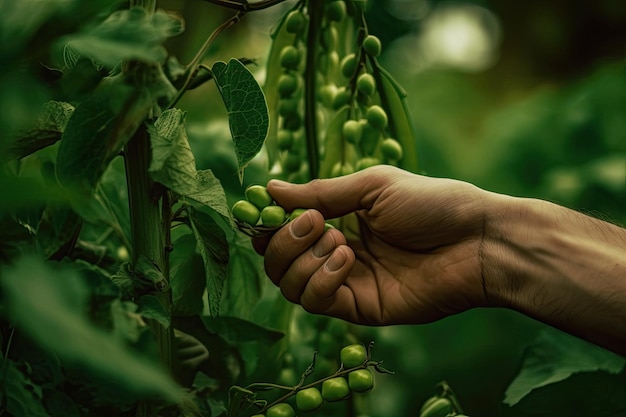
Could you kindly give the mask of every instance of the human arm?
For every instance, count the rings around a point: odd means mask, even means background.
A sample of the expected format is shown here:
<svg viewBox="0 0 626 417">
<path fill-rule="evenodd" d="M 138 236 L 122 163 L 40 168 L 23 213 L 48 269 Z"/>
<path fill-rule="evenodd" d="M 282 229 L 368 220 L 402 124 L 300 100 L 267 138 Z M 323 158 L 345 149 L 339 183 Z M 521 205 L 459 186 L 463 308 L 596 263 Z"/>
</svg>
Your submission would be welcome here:
<svg viewBox="0 0 626 417">
<path fill-rule="evenodd" d="M 540 200 L 515 198 L 488 192 L 460 181 L 424 177 L 386 166 L 380 166 L 348 176 L 298 185 L 270 182 L 267 188 L 277 202 L 288 209 L 299 207 L 314 208 L 269 239 L 256 239 L 254 245 L 264 255 L 268 275 L 290 301 L 300 303 L 307 311 L 339 317 L 355 323 L 374 325 L 428 322 L 475 307 L 499 306 L 514 309 L 622 354 L 626 354 L 626 231 L 616 226 Z M 361 239 L 348 241 L 338 230 L 323 231 L 324 219 L 342 216 L 354 212 L 358 215 Z M 310 230 L 301 236 L 294 232 L 307 226 Z"/>
</svg>

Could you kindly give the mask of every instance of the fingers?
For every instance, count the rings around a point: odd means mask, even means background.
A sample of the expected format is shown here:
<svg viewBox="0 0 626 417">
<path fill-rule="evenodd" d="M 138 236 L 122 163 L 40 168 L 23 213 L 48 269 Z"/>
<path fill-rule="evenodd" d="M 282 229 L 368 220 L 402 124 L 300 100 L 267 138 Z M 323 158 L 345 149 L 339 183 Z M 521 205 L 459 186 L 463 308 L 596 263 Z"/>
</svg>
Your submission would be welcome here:
<svg viewBox="0 0 626 417">
<path fill-rule="evenodd" d="M 324 219 L 320 213 L 314 210 L 308 210 L 297 218 L 276 232 L 263 249 L 264 241 L 260 240 L 254 243 L 257 250 L 262 250 L 265 254 L 265 266 L 266 272 L 270 279 L 277 285 L 290 267 L 293 261 L 308 250 L 319 238 L 324 232 Z"/>
<path fill-rule="evenodd" d="M 315 180 L 305 184 L 292 184 L 272 179 L 267 185 L 268 191 L 277 202 L 288 210 L 300 207 L 317 209 L 327 218 L 339 217 L 357 210 L 370 208 L 380 193 L 391 183 L 401 176 L 406 175 L 406 173 L 394 167 L 381 165 L 363 170 L 350 175 L 335 178 Z"/>
<path fill-rule="evenodd" d="M 335 270 L 336 258 L 334 255 L 336 248 L 347 243 L 344 236 L 339 230 L 331 229 L 326 232 L 308 249 L 294 260 L 289 267 L 278 283 L 284 296 L 290 301 L 296 303 L 300 303 L 301 296 L 307 285 L 310 278 L 320 269 L 331 267 Z"/>
</svg>

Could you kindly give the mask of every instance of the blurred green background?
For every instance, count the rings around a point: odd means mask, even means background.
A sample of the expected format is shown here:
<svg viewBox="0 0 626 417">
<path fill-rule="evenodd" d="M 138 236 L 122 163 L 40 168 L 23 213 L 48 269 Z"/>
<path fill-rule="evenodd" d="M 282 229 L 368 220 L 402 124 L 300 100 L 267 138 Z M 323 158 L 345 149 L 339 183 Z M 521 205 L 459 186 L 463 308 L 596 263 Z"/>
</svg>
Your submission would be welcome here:
<svg viewBox="0 0 626 417">
<path fill-rule="evenodd" d="M 408 101 L 417 131 L 422 173 L 468 181 L 494 192 L 544 199 L 623 225 L 626 215 L 626 3 L 619 0 L 482 1 L 370 0 L 367 16 L 370 32 L 381 38 L 385 49 L 380 61 L 408 89 Z M 471 416 L 496 416 L 505 390 L 518 371 L 523 350 L 543 325 L 514 312 L 495 309 L 470 311 L 429 325 L 354 329 L 362 341 L 376 340 L 375 357 L 384 358 L 387 367 L 396 371 L 396 376 L 378 376 L 377 388 L 368 397 L 372 417 L 417 416 L 420 404 L 433 393 L 433 387 L 440 379 L 448 381 Z M 232 201 L 242 197 L 225 115 L 213 86 L 207 86 L 187 94 L 180 107 L 188 111 L 189 135 L 199 168 L 211 168 L 220 177 Z M 206 61 L 227 60 L 230 56 L 256 58 L 259 65 L 251 67 L 261 82 L 270 40 L 269 29 L 293 2 L 246 16 L 242 23 L 223 34 Z M 187 22 L 186 34 L 172 40 L 169 49 L 183 62 L 188 62 L 207 34 L 227 16 L 228 12 L 195 0 L 179 1 L 160 1 L 160 7 L 181 11 Z M 262 154 L 246 172 L 245 183 L 264 183 L 268 177 Z"/>
</svg>

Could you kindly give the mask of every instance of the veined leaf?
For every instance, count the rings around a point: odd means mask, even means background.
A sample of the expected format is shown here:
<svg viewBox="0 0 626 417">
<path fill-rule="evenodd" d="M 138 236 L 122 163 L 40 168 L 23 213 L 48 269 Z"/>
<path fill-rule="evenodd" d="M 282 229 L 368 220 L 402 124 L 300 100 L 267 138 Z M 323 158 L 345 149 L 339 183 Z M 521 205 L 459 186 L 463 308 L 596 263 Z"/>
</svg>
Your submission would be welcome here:
<svg viewBox="0 0 626 417">
<path fill-rule="evenodd" d="M 75 108 L 69 103 L 57 101 L 49 101 L 45 105 L 32 126 L 25 131 L 21 132 L 15 141 L 11 144 L 9 152 L 16 158 L 20 159 L 55 143 L 60 139 L 67 123 Z"/>
<path fill-rule="evenodd" d="M 227 64 L 223 62 L 216 62 L 213 66 L 212 70 L 216 84 L 220 92 L 229 115 L 229 124 L 234 143 L 239 169 L 239 180 L 243 183 L 243 171 L 252 158 L 261 150 L 269 129 L 269 115 L 264 93 L 252 74 L 241 62 L 232 58 Z"/>
<path fill-rule="evenodd" d="M 227 276 L 227 267 L 229 259 L 228 243 L 224 232 L 211 216 L 202 212 L 196 210 L 189 206 L 187 209 L 189 223 L 197 242 L 198 251 L 203 260 L 204 264 L 206 280 L 206 286 L 208 294 L 209 311 L 212 317 L 216 317 L 219 312 L 219 308 L 223 286 Z"/>
<path fill-rule="evenodd" d="M 234 222 L 232 218 L 224 190 L 219 180 L 211 170 L 202 170 L 196 172 L 196 191 L 185 196 L 202 205 L 210 208 L 220 215 L 226 225 L 234 230 Z"/>
<path fill-rule="evenodd" d="M 138 396 L 159 394 L 172 401 L 179 401 L 182 397 L 182 392 L 170 378 L 155 364 L 150 363 L 132 353 L 108 334 L 90 324 L 83 315 L 88 292 L 83 281 L 72 269 L 52 269 L 38 259 L 32 258 L 22 258 L 11 267 L 3 270 L 2 285 L 5 312 L 10 320 L 42 348 L 66 361 L 112 381 Z"/>
<path fill-rule="evenodd" d="M 171 109 L 165 111 L 148 130 L 151 139 L 152 153 L 152 159 L 149 171 L 155 181 L 159 182 L 180 195 L 188 195 L 197 191 L 195 159 L 189 144 L 185 128 L 186 113 L 178 109 Z"/>
<path fill-rule="evenodd" d="M 182 19 L 171 14 L 161 11 L 150 14 L 142 8 L 133 8 L 115 12 L 99 25 L 84 32 L 70 36 L 65 39 L 67 46 L 82 55 L 86 56 L 107 67 L 112 68 L 123 60 L 134 60 L 149 63 L 163 63 L 168 54 L 162 44 L 166 39 L 181 33 L 184 27 Z"/>
</svg>

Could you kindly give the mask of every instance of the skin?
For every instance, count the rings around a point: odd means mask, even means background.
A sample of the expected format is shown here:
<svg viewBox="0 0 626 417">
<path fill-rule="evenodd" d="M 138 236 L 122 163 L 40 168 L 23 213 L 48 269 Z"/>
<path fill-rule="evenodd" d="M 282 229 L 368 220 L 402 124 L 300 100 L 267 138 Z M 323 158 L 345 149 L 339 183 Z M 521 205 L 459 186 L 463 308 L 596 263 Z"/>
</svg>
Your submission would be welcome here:
<svg viewBox="0 0 626 417">
<path fill-rule="evenodd" d="M 337 317 L 355 323 L 369 325 L 413 324 L 427 323 L 477 307 L 504 307 L 513 309 L 623 355 L 626 351 L 626 230 L 617 226 L 545 201 L 512 197 L 489 192 L 462 181 L 424 177 L 389 166 L 376 166 L 351 175 L 296 185 L 274 180 L 266 187 L 277 203 L 289 210 L 300 206 L 310 209 L 271 237 L 253 239 L 254 248 L 264 256 L 267 275 L 289 301 L 300 304 L 309 312 Z M 352 214 L 358 218 L 360 238 L 352 241 L 335 228 L 324 232 L 324 220 Z"/>
</svg>

